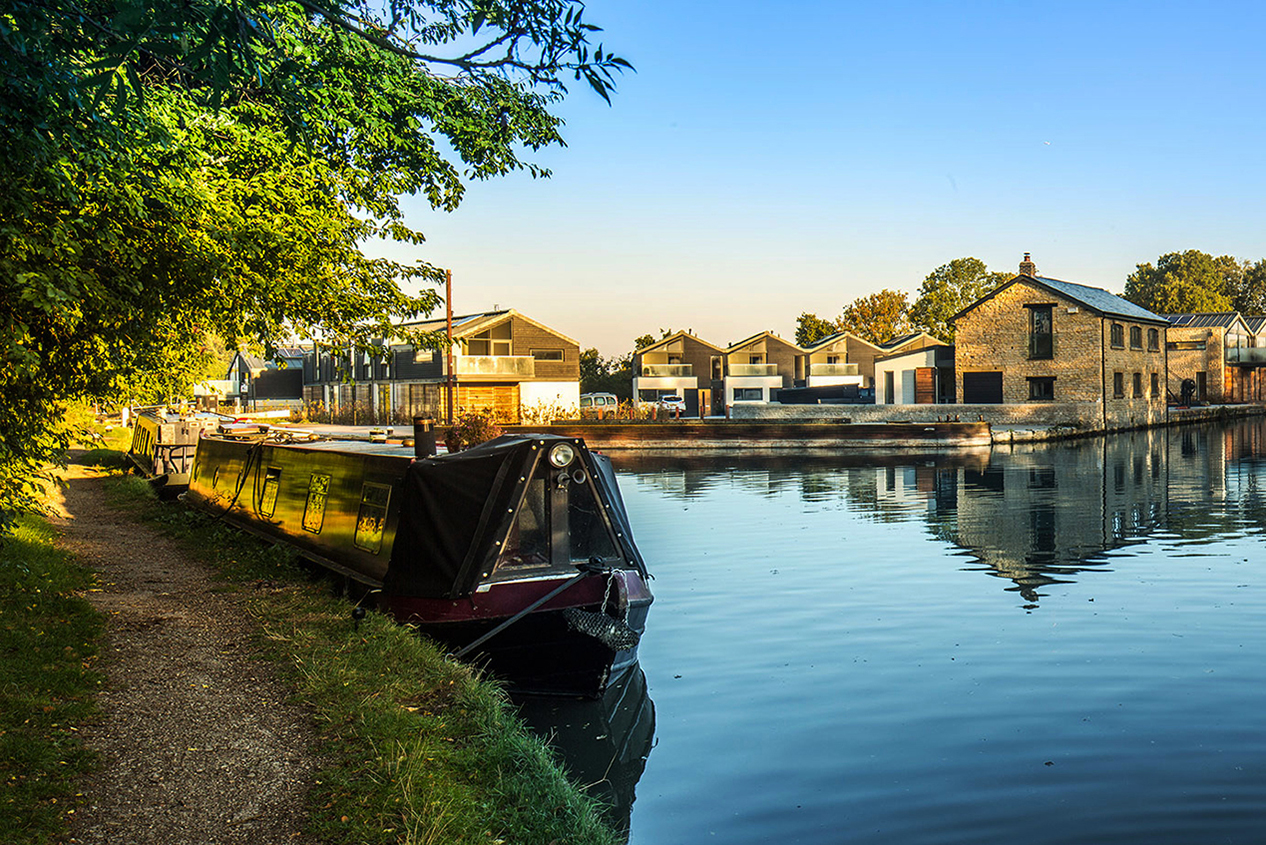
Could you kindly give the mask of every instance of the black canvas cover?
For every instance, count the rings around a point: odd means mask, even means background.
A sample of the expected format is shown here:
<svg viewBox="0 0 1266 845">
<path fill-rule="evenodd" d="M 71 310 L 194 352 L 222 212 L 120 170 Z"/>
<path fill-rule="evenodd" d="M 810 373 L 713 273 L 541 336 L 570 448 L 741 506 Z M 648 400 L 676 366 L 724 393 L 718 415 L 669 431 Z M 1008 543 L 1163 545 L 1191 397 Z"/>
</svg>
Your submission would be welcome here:
<svg viewBox="0 0 1266 845">
<path fill-rule="evenodd" d="M 541 434 L 503 436 L 460 453 L 415 461 L 407 470 L 403 485 L 399 521 L 383 590 L 394 595 L 427 598 L 453 598 L 470 593 L 486 573 L 491 572 L 501 548 L 495 544 L 504 538 L 520 504 L 525 480 L 532 477 L 534 467 L 557 441 L 574 439 Z M 609 461 L 578 446 L 579 457 L 588 470 L 620 544 L 620 555 L 642 572 L 645 568 L 637 551 Z"/>
</svg>

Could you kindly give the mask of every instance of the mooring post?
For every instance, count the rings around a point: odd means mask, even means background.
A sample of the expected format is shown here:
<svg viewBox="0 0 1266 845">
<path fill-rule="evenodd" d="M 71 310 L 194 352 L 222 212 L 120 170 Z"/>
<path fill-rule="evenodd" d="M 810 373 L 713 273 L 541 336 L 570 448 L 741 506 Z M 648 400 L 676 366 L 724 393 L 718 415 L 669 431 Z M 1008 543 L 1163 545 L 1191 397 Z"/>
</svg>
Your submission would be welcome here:
<svg viewBox="0 0 1266 845">
<path fill-rule="evenodd" d="M 421 458 L 433 456 L 437 454 L 436 436 L 434 430 L 434 419 L 418 416 L 413 418 L 415 457 Z"/>
</svg>

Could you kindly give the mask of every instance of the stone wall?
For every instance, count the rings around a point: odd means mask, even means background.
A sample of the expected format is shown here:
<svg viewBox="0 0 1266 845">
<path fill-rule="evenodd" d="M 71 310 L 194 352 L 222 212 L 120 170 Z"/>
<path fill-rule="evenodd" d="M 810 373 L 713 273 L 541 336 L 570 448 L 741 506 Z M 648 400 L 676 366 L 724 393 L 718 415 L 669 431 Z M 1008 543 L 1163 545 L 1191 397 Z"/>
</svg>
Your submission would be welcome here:
<svg viewBox="0 0 1266 845">
<path fill-rule="evenodd" d="M 1100 403 L 1045 403 L 999 404 L 824 405 L 737 404 L 731 410 L 731 417 L 736 420 L 795 421 L 849 421 L 855 423 L 912 422 L 941 422 L 948 416 L 950 421 L 971 422 L 982 421 L 996 426 L 1069 427 L 1088 431 L 1103 428 L 1103 411 Z"/>
</svg>

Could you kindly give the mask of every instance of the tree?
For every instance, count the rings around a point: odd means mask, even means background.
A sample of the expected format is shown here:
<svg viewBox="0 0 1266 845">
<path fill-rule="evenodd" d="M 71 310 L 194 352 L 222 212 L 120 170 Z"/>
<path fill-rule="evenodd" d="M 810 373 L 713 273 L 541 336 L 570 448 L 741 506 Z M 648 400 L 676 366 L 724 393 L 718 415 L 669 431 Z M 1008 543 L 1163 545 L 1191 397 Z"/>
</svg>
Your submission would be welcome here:
<svg viewBox="0 0 1266 845">
<path fill-rule="evenodd" d="M 954 341 L 954 328 L 949 318 L 1011 278 L 1011 274 L 1000 272 L 990 272 L 982 261 L 973 257 L 967 257 L 954 260 L 933 270 L 922 283 L 918 295 L 909 312 L 910 320 L 914 327 L 949 342 Z"/>
<path fill-rule="evenodd" d="M 828 336 L 840 330 L 836 323 L 820 318 L 815 314 L 808 312 L 803 312 L 797 319 L 797 327 L 795 337 L 797 345 L 807 348 Z"/>
<path fill-rule="evenodd" d="M 1190 250 L 1180 253 L 1162 254 L 1154 267 L 1151 263 L 1137 265 L 1137 270 L 1127 278 L 1124 295 L 1126 299 L 1157 314 L 1213 312 L 1225 312 L 1233 309 L 1232 294 L 1243 286 L 1244 269 L 1238 260 L 1230 256 L 1215 257 L 1196 250 Z"/>
<path fill-rule="evenodd" d="M 1245 261 L 1243 274 L 1238 287 L 1232 293 L 1232 307 L 1241 314 L 1259 316 L 1266 315 L 1266 260 L 1260 260 L 1250 265 Z"/>
<path fill-rule="evenodd" d="M 466 181 L 522 170 L 549 175 L 521 156 L 562 140 L 550 107 L 566 94 L 565 78 L 583 79 L 606 99 L 625 61 L 586 41 L 598 29 L 583 21 L 580 5 L 562 0 L 388 0 L 387 4 L 194 0 L 187 2 L 19 0 L 0 12 L 0 145 L 0 311 L 0 497 L 0 513 L 33 504 L 35 470 L 67 444 L 72 434 L 59 424 L 63 402 L 142 389 L 171 390 L 195 378 L 207 362 L 195 339 L 212 330 L 232 346 L 247 337 L 270 347 L 296 337 L 363 346 L 399 321 L 427 313 L 439 300 L 432 289 L 408 296 L 402 284 L 439 277 L 437 268 L 368 258 L 361 245 L 379 237 L 421 243 L 402 220 L 397 197 L 420 192 L 437 208 L 455 209 Z"/>
<path fill-rule="evenodd" d="M 909 332 L 911 328 L 908 314 L 909 305 L 906 293 L 889 289 L 884 289 L 876 293 L 856 299 L 844 309 L 838 324 L 841 331 L 847 331 L 876 344 Z"/>
<path fill-rule="evenodd" d="M 630 400 L 632 396 L 632 353 L 604 359 L 594 347 L 582 351 L 580 357 L 580 388 L 582 393 L 611 393 L 621 400 Z"/>
</svg>

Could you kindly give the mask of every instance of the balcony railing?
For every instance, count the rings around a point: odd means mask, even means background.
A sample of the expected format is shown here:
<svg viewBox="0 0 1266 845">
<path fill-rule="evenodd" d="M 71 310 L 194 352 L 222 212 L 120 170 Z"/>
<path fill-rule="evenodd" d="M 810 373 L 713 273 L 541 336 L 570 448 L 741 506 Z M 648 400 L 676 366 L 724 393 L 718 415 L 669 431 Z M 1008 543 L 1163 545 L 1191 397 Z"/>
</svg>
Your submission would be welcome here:
<svg viewBox="0 0 1266 845">
<path fill-rule="evenodd" d="M 1247 365 L 1266 365 L 1266 347 L 1231 347 L 1225 349 L 1226 362 Z"/>
<path fill-rule="evenodd" d="M 688 377 L 693 375 L 692 370 L 692 365 L 688 364 L 650 364 L 643 365 L 641 375 L 644 377 Z"/>
<path fill-rule="evenodd" d="M 831 363 L 827 364 L 810 364 L 810 376 L 855 376 L 859 375 L 859 365 L 856 363 Z"/>
<path fill-rule="evenodd" d="M 1029 338 L 1028 359 L 1043 360 L 1053 358 L 1057 349 L 1056 336 L 1052 333 L 1030 333 Z"/>
<path fill-rule="evenodd" d="M 778 364 L 732 364 L 728 366 L 728 375 L 734 377 L 771 376 L 778 376 Z"/>
<path fill-rule="evenodd" d="M 455 370 L 458 376 L 497 376 L 529 378 L 534 377 L 534 359 L 530 356 L 495 356 L 461 355 L 455 357 Z"/>
</svg>

